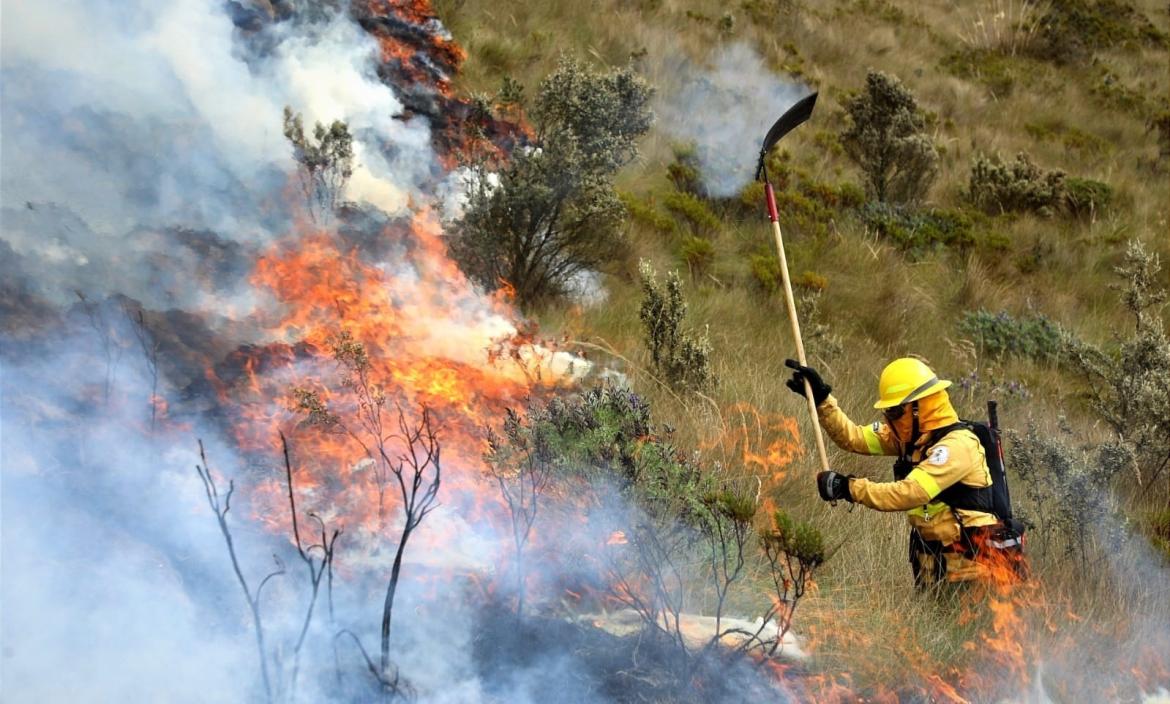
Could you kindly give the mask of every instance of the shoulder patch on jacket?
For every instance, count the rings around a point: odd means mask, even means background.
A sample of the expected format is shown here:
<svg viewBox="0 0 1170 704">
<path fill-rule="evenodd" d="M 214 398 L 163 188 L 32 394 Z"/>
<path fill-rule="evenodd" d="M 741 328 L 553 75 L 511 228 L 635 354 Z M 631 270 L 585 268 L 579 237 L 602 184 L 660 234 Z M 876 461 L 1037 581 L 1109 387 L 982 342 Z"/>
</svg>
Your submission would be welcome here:
<svg viewBox="0 0 1170 704">
<path fill-rule="evenodd" d="M 942 445 L 938 445 L 931 450 L 928 457 L 927 462 L 934 465 L 945 465 L 949 458 L 949 451 L 947 447 Z"/>
</svg>

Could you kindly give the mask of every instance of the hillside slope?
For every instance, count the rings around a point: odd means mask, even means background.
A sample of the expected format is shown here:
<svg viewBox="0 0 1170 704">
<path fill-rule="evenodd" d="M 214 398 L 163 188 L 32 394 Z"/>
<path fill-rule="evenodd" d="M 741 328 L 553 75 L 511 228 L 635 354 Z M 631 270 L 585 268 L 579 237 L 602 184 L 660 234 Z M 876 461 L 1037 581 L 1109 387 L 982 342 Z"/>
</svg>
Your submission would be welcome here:
<svg viewBox="0 0 1170 704">
<path fill-rule="evenodd" d="M 603 277 L 604 303 L 551 305 L 537 312 L 544 328 L 620 365 L 677 430 L 681 441 L 763 480 L 776 501 L 814 519 L 841 548 L 797 627 L 821 642 L 827 669 L 844 662 L 864 682 L 892 682 L 908 658 L 960 663 L 969 633 L 939 627 L 935 608 L 910 596 L 901 517 L 822 506 L 810 483 L 817 465 L 805 409 L 784 387 L 783 358 L 795 355 L 782 300 L 767 277 L 771 243 L 758 192 L 746 181 L 730 198 L 713 197 L 670 109 L 689 80 L 728 81 L 748 113 L 754 90 L 776 81 L 821 92 L 813 119 L 781 144 L 781 221 L 802 307 L 810 359 L 825 372 L 845 408 L 858 422 L 868 421 L 877 375 L 889 358 L 921 354 L 945 377 L 961 382 L 953 396 L 963 416 L 982 417 L 988 397 L 1001 400 L 1004 426 L 1022 432 L 1032 422 L 1043 436 L 1063 437 L 1058 427 L 1069 426 L 1078 444 L 1100 442 L 1110 436 L 1084 382 L 1040 348 L 1001 354 L 991 335 L 1023 329 L 986 322 L 991 318 L 1066 330 L 1075 337 L 1109 348 L 1131 335 L 1133 324 L 1116 289 L 1128 241 L 1137 240 L 1166 263 L 1170 257 L 1170 167 L 1156 124 L 1165 119 L 1170 91 L 1170 10 L 1159 2 L 897 2 L 854 0 L 825 3 L 748 0 L 730 5 L 712 2 L 509 3 L 505 9 L 483 0 L 449 0 L 436 8 L 470 54 L 458 89 L 490 94 L 507 74 L 532 90 L 563 51 L 609 67 L 632 61 L 659 91 L 659 123 L 643 146 L 643 158 L 621 176 L 630 215 L 628 248 Z M 861 89 L 870 68 L 895 75 L 915 94 L 940 157 L 940 174 L 918 209 L 948 226 L 891 228 L 863 206 L 862 175 L 840 143 L 848 97 Z M 650 372 L 640 324 L 637 261 L 684 272 L 690 326 L 709 331 L 719 385 L 709 399 L 683 399 L 662 387 Z M 1041 167 L 1108 184 L 1110 203 L 1073 212 L 989 212 L 974 206 L 967 194 L 973 161 L 980 154 L 1011 160 L 1022 151 Z M 1087 618 L 1074 637 L 1093 637 L 1098 624 L 1125 631 L 1138 604 L 1107 577 L 1110 569 L 1089 570 L 1047 540 L 1032 551 L 1037 570 Z M 1128 475 L 1112 481 L 1133 527 L 1157 541 L 1168 492 L 1161 484 L 1148 491 Z M 785 467 L 751 462 L 746 451 L 768 447 L 789 417 L 798 419 L 806 452 Z M 717 227 L 696 225 L 694 215 L 669 205 L 687 168 L 701 184 L 697 204 L 719 220 Z M 884 478 L 889 468 L 829 449 L 836 470 Z M 709 114 L 700 102 L 689 119 L 734 129 L 763 129 L 734 113 Z M 727 55 L 746 55 L 727 72 L 718 68 Z M 755 152 L 734 155 L 751 169 Z"/>
</svg>

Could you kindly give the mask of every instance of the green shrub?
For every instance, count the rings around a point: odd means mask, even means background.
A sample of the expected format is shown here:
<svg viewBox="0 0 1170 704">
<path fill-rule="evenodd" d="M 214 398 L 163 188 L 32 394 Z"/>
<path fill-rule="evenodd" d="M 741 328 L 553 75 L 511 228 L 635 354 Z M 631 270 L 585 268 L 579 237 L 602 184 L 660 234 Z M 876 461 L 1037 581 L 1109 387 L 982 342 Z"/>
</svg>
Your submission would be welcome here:
<svg viewBox="0 0 1170 704">
<path fill-rule="evenodd" d="M 1061 435 L 1054 436 L 1040 431 L 1031 420 L 1025 433 L 1010 433 L 1012 442 L 1008 443 L 1008 465 L 1020 478 L 1028 505 L 1021 507 L 1020 514 L 1032 523 L 1039 533 L 1045 553 L 1054 548 L 1062 556 L 1079 556 L 1083 564 L 1097 555 L 1096 529 L 1109 513 L 1109 486 L 1112 478 L 1132 466 L 1133 456 L 1125 444 L 1115 441 L 1098 445 L 1078 446 L 1071 429 L 1062 424 Z"/>
<path fill-rule="evenodd" d="M 476 47 L 474 54 L 477 60 L 492 68 L 495 73 L 507 73 L 515 69 L 522 59 L 524 50 L 521 44 L 510 38 L 493 36 L 486 39 Z"/>
<path fill-rule="evenodd" d="M 844 101 L 849 124 L 841 139 L 847 154 L 865 173 L 867 192 L 878 201 L 909 202 L 919 200 L 925 196 L 938 170 L 938 154 L 926 130 L 925 118 L 912 94 L 897 78 L 880 72 L 872 71 L 867 74 L 865 91 Z"/>
<path fill-rule="evenodd" d="M 1168 47 L 1167 35 L 1156 28 L 1147 17 L 1128 3 L 1120 0 L 1060 0 L 1051 4 L 1041 20 L 1036 40 L 1032 45 L 1032 53 L 1037 57 L 1063 64 L 1086 62 L 1096 51 L 1114 48 L 1136 48 L 1140 46 Z"/>
<path fill-rule="evenodd" d="M 680 217 L 691 229 L 695 234 L 710 234 L 715 232 L 721 227 L 721 222 L 705 201 L 690 193 L 678 191 L 667 194 L 663 199 L 663 203 L 666 208 Z"/>
<path fill-rule="evenodd" d="M 1100 103 L 1111 110 L 1128 113 L 1144 119 L 1148 112 L 1147 100 L 1145 91 L 1132 88 L 1124 83 L 1120 76 L 1108 69 L 1102 67 L 1098 79 L 1091 88 L 1091 93 L 1097 98 Z"/>
<path fill-rule="evenodd" d="M 682 325 L 688 308 L 682 293 L 682 284 L 676 272 L 667 274 L 665 286 L 660 284 L 651 265 L 643 259 L 639 268 L 643 296 L 639 316 L 645 330 L 645 340 L 655 370 L 669 386 L 677 390 L 706 391 L 715 386 L 715 378 L 710 363 L 711 346 L 708 336 L 694 337 L 683 330 Z"/>
<path fill-rule="evenodd" d="M 832 216 L 830 211 L 858 207 L 865 202 L 865 191 L 854 183 L 846 182 L 835 184 L 807 179 L 799 179 L 797 188 L 799 192 L 816 203 L 820 208 L 813 213 L 823 220 Z"/>
<path fill-rule="evenodd" d="M 823 535 L 815 526 L 805 522 L 798 522 L 785 512 L 778 510 L 773 514 L 773 528 L 762 534 L 763 540 L 774 544 L 779 550 L 812 567 L 822 564 L 827 556 Z"/>
<path fill-rule="evenodd" d="M 985 86 L 994 97 L 999 98 L 1010 96 L 1016 82 L 1016 71 L 1012 58 L 995 51 L 972 49 L 963 49 L 944 56 L 940 63 L 943 69 L 960 78 L 975 81 Z"/>
<path fill-rule="evenodd" d="M 619 196 L 630 218 L 645 228 L 663 235 L 670 235 L 677 231 L 677 224 L 675 220 L 657 210 L 651 202 L 643 201 L 633 194 L 628 192 L 620 192 Z"/>
<path fill-rule="evenodd" d="M 1153 545 L 1163 554 L 1165 559 L 1170 560 L 1170 508 L 1150 512 L 1144 522 L 1146 531 Z"/>
<path fill-rule="evenodd" d="M 977 247 L 989 252 L 1002 254 L 1010 251 L 1012 240 L 1003 230 L 997 229 L 982 230 L 976 240 Z"/>
<path fill-rule="evenodd" d="M 1071 127 L 1061 136 L 1061 142 L 1066 149 L 1079 151 L 1091 154 L 1102 154 L 1110 150 L 1111 143 L 1095 135 Z"/>
<path fill-rule="evenodd" d="M 880 203 L 869 203 L 860 210 L 861 219 L 866 226 L 894 244 L 902 251 L 912 256 L 921 256 L 930 251 L 949 247 L 964 250 L 975 243 L 973 219 L 965 212 L 939 209 L 924 211 L 916 211 L 908 208 Z"/>
<path fill-rule="evenodd" d="M 814 145 L 822 152 L 834 156 L 845 156 L 844 148 L 837 134 L 829 130 L 822 129 L 815 132 L 813 138 Z"/>
<path fill-rule="evenodd" d="M 686 264 L 692 278 L 698 278 L 706 275 L 714 262 L 716 253 L 714 245 L 705 238 L 688 235 L 683 238 L 680 248 L 680 255 Z"/>
<path fill-rule="evenodd" d="M 770 295 L 782 290 L 783 284 L 780 261 L 776 255 L 770 253 L 752 254 L 750 260 L 750 269 L 753 280 L 762 291 Z"/>
<path fill-rule="evenodd" d="M 1170 160 L 1170 110 L 1164 109 L 1148 121 L 1148 130 L 1156 133 L 1159 150 L 1158 161 L 1165 161 Z"/>
<path fill-rule="evenodd" d="M 1109 205 L 1113 197 L 1112 188 L 1106 183 L 1090 179 L 1070 177 L 1065 179 L 1065 206 L 1070 213 L 1077 216 L 1094 216 L 1099 213 Z"/>
<path fill-rule="evenodd" d="M 999 213 L 1011 211 L 1029 211 L 1051 216 L 1063 203 L 1065 195 L 1065 173 L 1059 170 L 1045 171 L 1033 163 L 1026 153 L 1019 153 L 1014 162 L 1005 165 L 998 156 L 989 157 L 980 154 L 973 160 L 967 193 L 968 199 L 975 205 L 990 213 Z"/>
<path fill-rule="evenodd" d="M 1058 357 L 1062 348 L 1064 334 L 1061 327 L 1043 315 L 1015 318 L 1003 311 L 995 313 L 982 309 L 965 313 L 958 326 L 961 334 L 971 337 L 985 353 L 995 356 L 1015 355 L 1037 360 L 1052 360 Z"/>
<path fill-rule="evenodd" d="M 707 195 L 706 189 L 703 187 L 699 163 L 693 144 L 674 147 L 674 161 L 667 166 L 667 176 L 678 191 L 696 196 L 703 197 Z"/>
<path fill-rule="evenodd" d="M 1037 141 L 1052 141 L 1060 143 L 1067 149 L 1090 154 L 1103 154 L 1110 150 L 1111 146 L 1109 142 L 1099 137 L 1072 126 L 1067 126 L 1061 119 L 1046 119 L 1036 122 L 1026 123 L 1024 127 L 1026 133 Z"/>
<path fill-rule="evenodd" d="M 353 170 L 354 153 L 352 143 L 352 136 L 346 123 L 337 119 L 327 127 L 319 122 L 315 125 L 311 138 L 305 134 L 302 116 L 286 106 L 283 113 L 283 133 L 293 149 L 293 156 L 298 166 L 298 174 L 310 216 L 316 222 L 327 222 L 343 199 L 346 186 Z"/>
<path fill-rule="evenodd" d="M 742 188 L 738 196 L 739 206 L 742 211 L 746 214 L 752 214 L 757 213 L 764 214 L 766 211 L 765 200 L 765 188 L 763 183 L 759 181 L 752 181 Z"/>
<path fill-rule="evenodd" d="M 839 203 L 842 208 L 857 208 L 864 204 L 865 200 L 865 192 L 863 188 L 851 182 L 846 181 L 838 184 L 836 190 L 837 198 Z"/>
</svg>

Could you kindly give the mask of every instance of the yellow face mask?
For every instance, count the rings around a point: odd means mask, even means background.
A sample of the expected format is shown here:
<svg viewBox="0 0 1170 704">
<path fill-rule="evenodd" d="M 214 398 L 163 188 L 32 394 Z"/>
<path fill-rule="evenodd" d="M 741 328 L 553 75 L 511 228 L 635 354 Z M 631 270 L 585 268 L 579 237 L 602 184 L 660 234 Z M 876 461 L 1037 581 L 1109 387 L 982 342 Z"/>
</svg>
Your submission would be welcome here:
<svg viewBox="0 0 1170 704">
<path fill-rule="evenodd" d="M 918 400 L 918 430 L 920 434 L 958 422 L 959 418 L 950 401 L 946 391 L 942 390 Z M 900 440 L 909 442 L 913 427 L 913 417 L 910 411 L 910 403 L 891 409 L 885 415 L 886 420 Z"/>
</svg>

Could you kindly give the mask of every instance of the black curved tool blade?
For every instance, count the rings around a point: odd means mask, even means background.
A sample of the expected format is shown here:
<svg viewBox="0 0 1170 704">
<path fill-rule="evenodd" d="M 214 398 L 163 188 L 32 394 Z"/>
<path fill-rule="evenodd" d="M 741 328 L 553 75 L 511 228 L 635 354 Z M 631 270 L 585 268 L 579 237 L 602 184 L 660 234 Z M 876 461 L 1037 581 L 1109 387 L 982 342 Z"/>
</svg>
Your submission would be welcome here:
<svg viewBox="0 0 1170 704">
<path fill-rule="evenodd" d="M 761 157 L 765 154 L 784 136 L 793 129 L 803 123 L 811 116 L 818 93 L 814 92 L 800 100 L 784 113 L 774 124 L 768 132 L 763 142 L 761 153 Z"/>
</svg>

